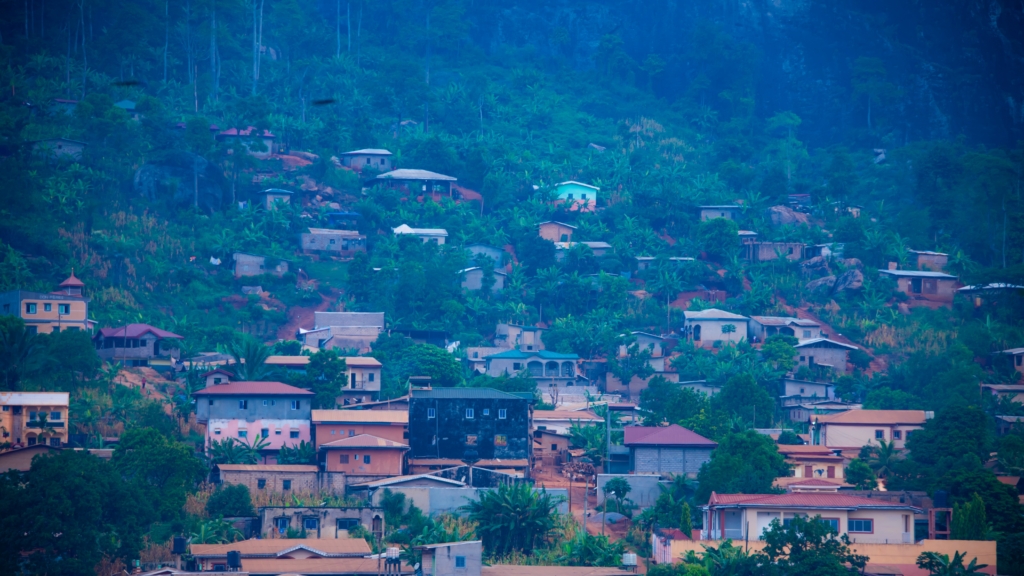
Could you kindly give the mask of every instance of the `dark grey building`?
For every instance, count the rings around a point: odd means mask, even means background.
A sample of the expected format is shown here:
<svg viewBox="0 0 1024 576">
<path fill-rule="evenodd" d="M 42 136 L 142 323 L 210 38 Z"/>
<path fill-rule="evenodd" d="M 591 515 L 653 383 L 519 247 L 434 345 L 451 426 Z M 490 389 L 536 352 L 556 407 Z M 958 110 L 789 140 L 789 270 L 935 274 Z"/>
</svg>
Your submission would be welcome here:
<svg viewBox="0 0 1024 576">
<path fill-rule="evenodd" d="M 429 390 L 412 390 L 409 411 L 409 430 L 410 458 L 464 460 L 468 457 L 483 460 L 530 460 L 532 456 L 531 427 L 531 399 L 488 388 L 440 388 Z"/>
</svg>

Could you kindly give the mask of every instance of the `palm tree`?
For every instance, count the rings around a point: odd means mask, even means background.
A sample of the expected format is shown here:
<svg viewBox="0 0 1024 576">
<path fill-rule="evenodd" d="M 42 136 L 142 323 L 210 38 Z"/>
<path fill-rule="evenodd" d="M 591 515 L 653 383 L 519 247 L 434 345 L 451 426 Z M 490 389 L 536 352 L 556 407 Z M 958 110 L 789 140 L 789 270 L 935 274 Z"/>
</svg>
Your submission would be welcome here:
<svg viewBox="0 0 1024 576">
<path fill-rule="evenodd" d="M 316 464 L 316 451 L 313 444 L 303 440 L 300 443 L 293 446 L 282 446 L 277 458 L 279 464 Z"/>
<path fill-rule="evenodd" d="M 671 333 L 671 300 L 683 289 L 683 284 L 681 279 L 676 271 L 667 268 L 659 269 L 658 275 L 650 281 L 650 287 L 653 292 L 662 294 L 666 299 L 666 334 Z"/>
<path fill-rule="evenodd" d="M 940 554 L 936 552 L 924 552 L 917 559 L 917 566 L 928 571 L 935 576 L 980 576 L 986 573 L 981 571 L 989 566 L 982 564 L 977 564 L 977 558 L 972 559 L 965 567 L 966 553 L 956 552 L 951 560 L 947 554 Z"/>
<path fill-rule="evenodd" d="M 5 390 L 17 390 L 22 378 L 34 374 L 43 368 L 47 359 L 47 354 L 45 346 L 42 341 L 36 334 L 31 333 L 23 324 L 19 323 L 0 327 L 0 369 L 3 373 Z"/>
<path fill-rule="evenodd" d="M 226 438 L 220 441 L 212 440 L 208 452 L 213 463 L 218 464 L 249 464 L 246 451 L 243 445 L 238 442 L 233 438 Z"/>
<path fill-rule="evenodd" d="M 478 500 L 471 501 L 461 509 L 466 512 L 470 520 L 477 523 L 477 535 L 482 539 L 484 548 L 493 556 L 504 556 L 513 552 L 525 553 L 539 546 L 543 546 L 554 527 L 555 512 L 560 500 L 543 491 L 535 491 L 529 484 L 502 484 L 496 489 L 481 493 Z"/>
<path fill-rule="evenodd" d="M 238 379 L 244 381 L 262 381 L 277 377 L 277 369 L 266 364 L 266 360 L 271 354 L 271 349 L 252 338 L 244 338 L 240 344 L 232 343 L 229 347 L 229 351 L 235 362 L 231 369 Z"/>
<path fill-rule="evenodd" d="M 893 473 L 896 463 L 901 459 L 900 454 L 893 441 L 886 441 L 880 438 L 878 447 L 872 447 L 871 457 L 869 460 L 869 465 L 879 478 L 884 478 L 888 477 Z"/>
<path fill-rule="evenodd" d="M 39 443 L 43 444 L 47 444 L 46 440 L 51 437 L 57 434 L 57 430 L 50 425 L 49 418 L 49 414 L 46 412 L 39 412 L 34 425 L 30 422 L 31 426 L 39 429 Z"/>
<path fill-rule="evenodd" d="M 268 440 L 259 435 L 257 435 L 252 442 L 243 442 L 235 440 L 241 446 L 244 462 L 246 464 L 258 464 L 261 457 L 261 451 L 267 448 L 270 444 Z"/>
</svg>

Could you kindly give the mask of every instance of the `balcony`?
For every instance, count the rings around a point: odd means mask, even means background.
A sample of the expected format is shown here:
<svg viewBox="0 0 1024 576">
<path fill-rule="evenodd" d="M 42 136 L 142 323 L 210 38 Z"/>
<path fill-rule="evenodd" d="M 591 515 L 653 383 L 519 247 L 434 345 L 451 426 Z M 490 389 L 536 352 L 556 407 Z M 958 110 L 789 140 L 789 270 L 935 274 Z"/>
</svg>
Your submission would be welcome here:
<svg viewBox="0 0 1024 576">
<path fill-rule="evenodd" d="M 47 421 L 47 426 L 54 429 L 61 429 L 65 427 L 65 423 L 62 421 Z M 27 428 L 42 428 L 41 423 L 37 421 L 28 421 L 26 425 Z"/>
</svg>

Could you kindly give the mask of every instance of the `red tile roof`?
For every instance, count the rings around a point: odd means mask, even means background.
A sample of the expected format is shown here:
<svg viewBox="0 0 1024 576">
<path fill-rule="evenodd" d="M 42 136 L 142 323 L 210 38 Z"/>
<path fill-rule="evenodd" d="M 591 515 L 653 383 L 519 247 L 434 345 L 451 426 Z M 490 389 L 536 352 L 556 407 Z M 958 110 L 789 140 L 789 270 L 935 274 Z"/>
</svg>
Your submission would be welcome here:
<svg viewBox="0 0 1024 576">
<path fill-rule="evenodd" d="M 898 424 L 911 425 L 923 425 L 926 420 L 926 413 L 921 410 L 866 410 L 858 409 L 832 414 L 814 416 L 819 423 L 829 424 L 878 425 L 894 425 Z"/>
<path fill-rule="evenodd" d="M 173 333 L 152 326 L 147 324 L 136 323 L 121 327 L 113 328 L 104 328 L 100 330 L 99 334 L 105 337 L 115 337 L 138 338 L 150 333 L 159 338 L 178 339 L 183 339 L 183 337 Z"/>
<path fill-rule="evenodd" d="M 808 479 L 802 479 L 799 481 L 790 483 L 791 485 L 808 486 L 814 486 L 831 487 L 833 488 L 839 486 L 834 482 L 830 482 L 825 480 L 814 478 Z"/>
<path fill-rule="evenodd" d="M 752 494 L 718 494 L 713 492 L 707 506 L 771 507 L 776 508 L 807 508 L 848 509 L 871 508 L 896 509 L 914 509 L 909 505 L 896 503 L 870 498 L 829 493 Z"/>
<path fill-rule="evenodd" d="M 73 272 L 70 276 L 59 285 L 61 287 L 85 287 L 84 283 L 76 277 Z"/>
<path fill-rule="evenodd" d="M 213 385 L 193 393 L 194 396 L 229 395 L 268 395 L 313 396 L 313 392 L 279 382 L 267 381 L 239 381 L 216 385 Z"/>
<path fill-rule="evenodd" d="M 624 432 L 624 445 L 629 446 L 692 446 L 715 447 L 716 443 L 676 424 L 665 427 L 625 427 Z"/>
<path fill-rule="evenodd" d="M 344 449 L 348 448 L 359 449 L 400 449 L 404 450 L 409 449 L 409 446 L 401 443 L 368 434 L 360 434 L 355 436 L 340 439 L 330 442 L 322 444 L 320 448 L 337 448 Z"/>
</svg>

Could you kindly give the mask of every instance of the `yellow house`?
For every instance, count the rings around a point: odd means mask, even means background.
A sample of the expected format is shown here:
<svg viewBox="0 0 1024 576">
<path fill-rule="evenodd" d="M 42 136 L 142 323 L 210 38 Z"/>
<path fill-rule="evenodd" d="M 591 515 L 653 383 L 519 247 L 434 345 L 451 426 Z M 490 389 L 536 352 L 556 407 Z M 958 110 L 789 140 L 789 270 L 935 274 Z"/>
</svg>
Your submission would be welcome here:
<svg viewBox="0 0 1024 576">
<path fill-rule="evenodd" d="M 56 292 L 44 293 L 21 290 L 16 290 L 0 294 L 0 314 L 17 316 L 23 319 L 29 332 L 46 334 L 63 330 L 72 331 L 91 331 L 95 325 L 95 321 L 89 320 L 88 313 L 89 299 L 83 296 L 84 284 L 73 275 L 60 284 Z"/>
<path fill-rule="evenodd" d="M 814 416 L 811 428 L 812 441 L 813 445 L 852 450 L 857 450 L 866 445 L 873 444 L 877 445 L 881 440 L 894 443 L 897 449 L 903 449 L 910 434 L 922 428 L 932 413 L 918 410 L 851 410 L 839 413 Z"/>
<path fill-rule="evenodd" d="M 11 442 L 15 447 L 32 446 L 38 444 L 60 447 L 67 443 L 69 430 L 69 392 L 0 392 L 0 430 L 4 442 Z"/>
<path fill-rule="evenodd" d="M 791 476 L 787 478 L 779 478 L 776 482 L 776 486 L 785 486 L 808 479 L 819 479 L 829 481 L 837 486 L 843 483 L 844 473 L 844 458 L 836 453 L 837 451 L 824 446 L 804 445 L 779 445 L 778 450 L 786 459 L 786 463 L 791 466 Z"/>
</svg>

